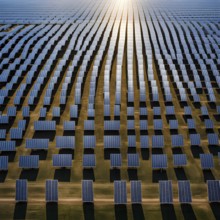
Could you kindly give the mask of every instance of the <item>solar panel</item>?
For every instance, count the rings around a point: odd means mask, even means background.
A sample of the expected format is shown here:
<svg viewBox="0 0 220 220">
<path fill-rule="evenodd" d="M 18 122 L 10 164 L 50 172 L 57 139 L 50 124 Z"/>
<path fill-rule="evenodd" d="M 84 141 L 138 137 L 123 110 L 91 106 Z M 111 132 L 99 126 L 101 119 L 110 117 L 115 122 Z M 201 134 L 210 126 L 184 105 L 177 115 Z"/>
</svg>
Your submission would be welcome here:
<svg viewBox="0 0 220 220">
<path fill-rule="evenodd" d="M 0 151 L 16 151 L 15 144 L 16 146 L 16 142 L 14 141 L 0 141 Z"/>
<path fill-rule="evenodd" d="M 8 106 L 7 115 L 7 116 L 11 117 L 15 117 L 17 112 L 17 111 L 15 106 L 10 106 L 9 108 Z"/>
<path fill-rule="evenodd" d="M 204 123 L 205 121 L 205 125 L 206 129 L 214 129 L 214 125 L 212 120 L 208 119 L 205 119 Z"/>
<path fill-rule="evenodd" d="M 147 120 L 140 120 L 140 130 L 147 130 L 148 128 L 148 124 Z"/>
<path fill-rule="evenodd" d="M 219 202 L 220 200 L 220 184 L 219 180 L 207 180 L 208 194 L 208 198 L 209 202 Z"/>
<path fill-rule="evenodd" d="M 65 131 L 74 131 L 75 129 L 75 121 L 64 121 L 64 126 L 63 124 L 64 130 Z"/>
<path fill-rule="evenodd" d="M 172 181 L 170 180 L 166 181 L 159 181 L 159 186 L 160 202 L 162 204 L 172 204 L 173 202 L 173 196 L 172 185 Z"/>
<path fill-rule="evenodd" d="M 122 164 L 122 159 L 121 154 L 110 154 L 110 164 L 111 168 L 120 168 Z"/>
<path fill-rule="evenodd" d="M 190 138 L 191 146 L 199 146 L 201 142 L 200 141 L 200 134 L 190 134 Z"/>
<path fill-rule="evenodd" d="M 126 181 L 124 181 L 120 180 L 122 181 L 114 181 L 114 203 L 117 205 L 122 204 L 126 204 L 127 202 L 127 194 L 126 185 Z"/>
<path fill-rule="evenodd" d="M 92 168 L 96 166 L 96 159 L 94 154 L 84 154 L 83 157 L 83 167 L 86 168 Z"/>
<path fill-rule="evenodd" d="M 185 115 L 192 115 L 192 112 L 191 107 L 187 106 L 186 107 L 185 105 L 184 110 Z"/>
<path fill-rule="evenodd" d="M 8 170 L 8 156 L 0 156 L 0 170 Z"/>
<path fill-rule="evenodd" d="M 82 180 L 82 199 L 83 203 L 93 203 L 94 198 L 92 197 L 94 197 L 93 194 L 93 181 L 91 180 Z"/>
<path fill-rule="evenodd" d="M 46 202 L 57 202 L 58 200 L 58 180 L 46 180 Z"/>
<path fill-rule="evenodd" d="M 161 115 L 161 111 L 160 107 L 153 107 L 153 112 L 154 116 L 160 116 Z"/>
<path fill-rule="evenodd" d="M 134 204 L 141 204 L 142 202 L 142 195 L 141 186 L 141 182 L 140 180 L 138 181 L 132 181 L 130 182 L 131 190 L 131 203 Z"/>
<path fill-rule="evenodd" d="M 72 167 L 72 155 L 70 154 L 54 154 L 53 157 L 53 166 L 56 167 Z"/>
<path fill-rule="evenodd" d="M 183 135 L 179 135 L 181 134 L 177 135 L 171 135 L 172 148 L 173 147 L 183 147 L 184 143 Z"/>
<path fill-rule="evenodd" d="M 164 136 L 162 135 L 153 135 L 152 138 L 152 148 L 163 148 L 164 146 Z"/>
<path fill-rule="evenodd" d="M 174 106 L 168 106 L 164 107 L 166 108 L 166 115 L 175 115 L 175 111 Z"/>
<path fill-rule="evenodd" d="M 207 135 L 208 137 L 208 141 L 209 145 L 219 145 L 219 141 L 218 134 L 214 133 L 211 133 Z"/>
<path fill-rule="evenodd" d="M 190 181 L 186 180 L 187 181 L 178 181 L 178 190 L 179 202 L 182 203 L 190 203 L 192 202 L 192 198 L 190 185 Z"/>
<path fill-rule="evenodd" d="M 141 166 L 140 165 L 139 156 L 136 152 L 135 154 L 127 154 L 127 166 L 130 168 L 134 167 L 133 168 Z"/>
<path fill-rule="evenodd" d="M 72 105 L 70 108 L 70 118 L 73 119 L 74 118 L 78 118 L 78 105 Z"/>
<path fill-rule="evenodd" d="M 39 155 L 29 155 L 25 156 L 20 156 L 19 159 L 19 167 L 22 168 L 31 169 L 29 168 L 35 169 L 39 168 Z"/>
<path fill-rule="evenodd" d="M 28 195 L 27 184 L 27 180 L 23 179 L 22 180 L 18 179 L 20 180 L 16 180 L 16 194 L 15 198 L 16 202 L 27 202 Z"/>
<path fill-rule="evenodd" d="M 135 120 L 127 120 L 127 130 L 135 130 Z M 140 127 L 140 129 L 141 129 L 141 128 Z"/>
<path fill-rule="evenodd" d="M 6 139 L 6 129 L 0 129 L 0 139 Z"/>
<path fill-rule="evenodd" d="M 60 107 L 53 107 L 53 109 L 52 113 L 53 117 L 60 117 Z"/>
<path fill-rule="evenodd" d="M 34 130 L 37 131 L 56 131 L 56 121 L 34 121 Z"/>
<path fill-rule="evenodd" d="M 119 131 L 120 129 L 120 121 L 118 120 L 116 121 L 104 121 L 104 130 L 109 131 Z"/>
<path fill-rule="evenodd" d="M 213 155 L 211 154 L 200 154 L 200 158 L 201 164 L 202 169 L 209 169 L 214 168 L 214 166 Z"/>
<path fill-rule="evenodd" d="M 46 149 L 44 150 L 48 149 L 49 141 L 49 139 L 26 139 L 26 148 L 31 149 Z"/>
<path fill-rule="evenodd" d="M 84 148 L 87 149 L 91 149 L 89 148 L 94 149 L 96 146 L 96 136 L 90 135 L 86 136 L 88 135 L 84 135 L 83 138 Z"/>
<path fill-rule="evenodd" d="M 195 123 L 194 119 L 187 119 L 188 130 L 189 129 L 196 129 Z"/>
<path fill-rule="evenodd" d="M 30 115 L 30 107 L 28 106 L 24 106 L 22 109 L 22 113 L 23 117 L 29 117 Z"/>
<path fill-rule="evenodd" d="M 173 162 L 174 166 L 178 166 L 179 167 L 188 165 L 187 164 L 187 159 L 186 154 L 174 154 L 173 157 Z"/>
<path fill-rule="evenodd" d="M 178 121 L 176 120 L 169 120 L 170 129 L 173 130 L 178 129 Z"/>
<path fill-rule="evenodd" d="M 154 119 L 153 122 L 154 126 L 154 130 L 162 130 L 163 128 L 163 123 L 162 119 Z"/>
<path fill-rule="evenodd" d="M 91 131 L 95 130 L 95 124 L 94 120 L 85 120 L 84 123 L 84 130 L 87 131 L 91 130 Z"/>
<path fill-rule="evenodd" d="M 155 169 L 166 169 L 167 167 L 167 155 L 165 154 L 153 154 L 152 157 L 152 168 Z"/>
<path fill-rule="evenodd" d="M 18 128 L 22 129 L 22 131 L 25 131 L 26 129 L 26 120 L 19 120 L 18 123 Z"/>
<path fill-rule="evenodd" d="M 75 137 L 73 136 L 56 136 L 56 147 L 59 148 L 70 149 L 74 149 L 75 147 Z"/>
<path fill-rule="evenodd" d="M 11 128 L 10 131 L 10 139 L 13 140 L 21 140 L 23 135 L 23 130 L 20 128 Z"/>
<path fill-rule="evenodd" d="M 149 137 L 146 135 L 140 135 L 140 147 L 144 149 L 145 148 L 149 148 Z"/>
<path fill-rule="evenodd" d="M 121 143 L 120 142 L 120 137 L 119 135 L 109 136 L 104 135 L 104 146 L 105 150 L 107 148 L 120 148 Z"/>
<path fill-rule="evenodd" d="M 136 147 L 136 135 L 128 135 L 128 147 Z"/>
<path fill-rule="evenodd" d="M 40 108 L 40 116 L 39 114 L 40 118 L 45 118 L 46 116 L 47 110 L 44 106 L 43 108 Z"/>
</svg>

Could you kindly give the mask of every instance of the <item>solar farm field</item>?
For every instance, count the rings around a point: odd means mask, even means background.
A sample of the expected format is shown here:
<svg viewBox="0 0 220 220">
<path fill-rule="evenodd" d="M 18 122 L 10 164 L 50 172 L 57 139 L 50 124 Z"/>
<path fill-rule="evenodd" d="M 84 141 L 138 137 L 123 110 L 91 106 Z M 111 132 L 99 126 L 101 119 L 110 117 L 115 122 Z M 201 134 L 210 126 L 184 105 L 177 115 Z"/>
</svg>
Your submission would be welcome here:
<svg viewBox="0 0 220 220">
<path fill-rule="evenodd" d="M 55 0 L 0 0 L 0 220 L 17 219 L 53 219 L 120 220 L 129 219 L 141 220 L 178 219 L 220 219 L 220 74 L 220 2 L 216 0 L 185 0 L 65 0 L 61 1 Z"/>
</svg>

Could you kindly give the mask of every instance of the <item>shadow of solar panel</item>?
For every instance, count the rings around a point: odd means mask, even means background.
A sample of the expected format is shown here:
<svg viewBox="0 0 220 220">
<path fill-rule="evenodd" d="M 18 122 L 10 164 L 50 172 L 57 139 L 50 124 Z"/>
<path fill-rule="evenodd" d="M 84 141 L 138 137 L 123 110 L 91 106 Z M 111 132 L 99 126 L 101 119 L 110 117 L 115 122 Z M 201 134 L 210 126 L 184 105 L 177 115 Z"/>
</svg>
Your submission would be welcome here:
<svg viewBox="0 0 220 220">
<path fill-rule="evenodd" d="M 123 204 L 127 204 L 127 196 L 126 181 L 114 181 L 114 203 L 117 205 Z"/>
<path fill-rule="evenodd" d="M 16 202 L 27 202 L 28 195 L 27 184 L 27 180 L 16 180 L 16 194 L 15 198 Z"/>
<path fill-rule="evenodd" d="M 141 185 L 141 181 L 132 181 L 130 182 L 131 188 L 131 203 L 134 204 L 141 204 L 142 202 L 142 192 Z"/>
<path fill-rule="evenodd" d="M 119 135 L 109 136 L 104 135 L 104 148 L 114 148 L 119 149 L 121 144 L 120 136 Z"/>
<path fill-rule="evenodd" d="M 173 164 L 174 166 L 179 167 L 186 166 L 187 164 L 187 159 L 186 154 L 174 154 L 173 157 Z"/>
<path fill-rule="evenodd" d="M 8 170 L 8 156 L 0 156 L 0 170 Z"/>
<path fill-rule="evenodd" d="M 155 154 L 153 155 L 152 156 L 152 169 L 166 169 L 167 167 L 167 155 L 165 154 Z"/>
<path fill-rule="evenodd" d="M 178 181 L 178 190 L 179 202 L 182 203 L 191 203 L 192 201 L 191 190 L 190 185 L 190 181 L 186 180 L 187 181 Z"/>
<path fill-rule="evenodd" d="M 56 136 L 56 147 L 59 148 L 70 149 L 74 149 L 75 147 L 75 137 L 73 136 Z"/>
<path fill-rule="evenodd" d="M 136 153 L 137 154 L 127 154 L 127 165 L 129 168 L 133 168 L 131 167 L 135 168 L 140 166 L 139 157 L 140 156 Z"/>
<path fill-rule="evenodd" d="M 82 180 L 82 199 L 83 203 L 93 203 L 94 199 L 93 190 L 93 181 L 91 180 Z"/>
<path fill-rule="evenodd" d="M 181 134 L 177 135 L 171 135 L 171 139 L 172 147 L 183 147 L 184 143 L 183 135 L 179 135 Z"/>
<path fill-rule="evenodd" d="M 83 167 L 86 168 L 92 168 L 96 166 L 96 159 L 94 154 L 84 154 L 83 157 Z"/>
<path fill-rule="evenodd" d="M 49 139 L 26 139 L 26 148 L 31 149 L 37 149 L 35 150 L 39 149 L 43 149 L 47 150 L 48 148 L 49 143 Z"/>
<path fill-rule="evenodd" d="M 96 146 L 96 136 L 90 135 L 84 135 L 83 138 L 84 148 L 87 149 L 94 149 Z"/>
<path fill-rule="evenodd" d="M 34 121 L 34 130 L 37 131 L 56 131 L 56 121 Z"/>
<path fill-rule="evenodd" d="M 213 155 L 211 154 L 200 154 L 200 158 L 201 164 L 202 169 L 209 169 L 214 168 L 214 164 Z"/>
<path fill-rule="evenodd" d="M 58 202 L 58 180 L 46 180 L 46 202 Z"/>
<path fill-rule="evenodd" d="M 20 168 L 29 169 L 35 169 L 39 168 L 39 155 L 28 155 L 26 156 L 20 156 L 19 159 L 19 166 Z"/>
<path fill-rule="evenodd" d="M 160 202 L 162 204 L 172 204 L 173 202 L 173 196 L 172 185 L 172 181 L 170 180 L 166 181 L 159 181 L 159 186 Z"/>
<path fill-rule="evenodd" d="M 53 166 L 56 167 L 72 167 L 72 155 L 70 154 L 54 154 L 53 157 Z"/>
<path fill-rule="evenodd" d="M 163 148 L 164 146 L 164 136 L 162 135 L 153 135 L 152 138 L 152 148 Z"/>
</svg>

